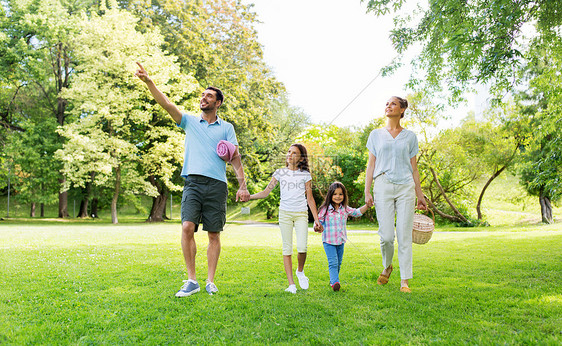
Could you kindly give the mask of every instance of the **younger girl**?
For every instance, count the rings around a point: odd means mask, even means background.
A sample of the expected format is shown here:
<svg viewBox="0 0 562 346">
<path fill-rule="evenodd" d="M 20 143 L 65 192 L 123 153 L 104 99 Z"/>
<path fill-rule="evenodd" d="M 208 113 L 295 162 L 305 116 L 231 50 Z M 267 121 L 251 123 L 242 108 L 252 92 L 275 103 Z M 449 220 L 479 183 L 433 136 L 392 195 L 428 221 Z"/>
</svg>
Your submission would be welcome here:
<svg viewBox="0 0 562 346">
<path fill-rule="evenodd" d="M 335 182 L 330 185 L 324 201 L 319 210 L 319 218 L 322 222 L 324 229 L 322 235 L 323 244 L 328 261 L 328 265 L 330 280 L 330 284 L 334 291 L 339 291 L 340 287 L 339 278 L 339 274 L 343 256 L 344 248 L 344 244 L 347 238 L 346 231 L 346 223 L 348 216 L 358 217 L 365 213 L 371 205 L 366 204 L 357 209 L 347 206 L 348 198 L 345 186 L 339 182 Z"/>
<path fill-rule="evenodd" d="M 318 229 L 322 227 L 319 222 L 316 205 L 312 193 L 312 179 L 309 171 L 306 147 L 300 144 L 294 144 L 289 148 L 286 158 L 286 167 L 275 171 L 271 180 L 265 190 L 250 196 L 250 200 L 266 198 L 279 182 L 281 190 L 279 212 L 279 225 L 281 232 L 283 244 L 282 248 L 284 268 L 288 279 L 289 286 L 285 291 L 295 294 L 297 289 L 293 277 L 292 270 L 293 226 L 296 234 L 298 258 L 298 267 L 296 273 L 300 287 L 306 290 L 309 286 L 308 280 L 303 271 L 307 253 L 308 219 L 307 203 L 310 208 L 315 221 L 314 229 Z"/>
</svg>

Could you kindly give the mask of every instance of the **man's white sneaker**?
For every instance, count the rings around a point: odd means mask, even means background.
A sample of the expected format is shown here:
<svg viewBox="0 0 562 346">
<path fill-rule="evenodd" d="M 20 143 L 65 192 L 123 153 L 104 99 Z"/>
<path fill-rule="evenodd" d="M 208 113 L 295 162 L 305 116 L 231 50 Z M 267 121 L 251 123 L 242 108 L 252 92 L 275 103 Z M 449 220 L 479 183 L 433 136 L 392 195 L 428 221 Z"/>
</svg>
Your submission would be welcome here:
<svg viewBox="0 0 562 346">
<path fill-rule="evenodd" d="M 296 274 L 299 284 L 300 287 L 305 290 L 309 288 L 309 279 L 305 276 L 304 272 L 302 272 L 296 271 Z"/>
<path fill-rule="evenodd" d="M 289 292 L 293 294 L 296 294 L 297 290 L 296 285 L 294 284 L 290 285 L 289 286 L 289 287 L 284 290 L 287 292 Z"/>
<path fill-rule="evenodd" d="M 200 291 L 200 287 L 198 283 L 196 281 L 188 280 L 183 280 L 184 284 L 180 290 L 174 295 L 177 297 L 184 297 L 189 296 Z"/>
<path fill-rule="evenodd" d="M 208 295 L 213 295 L 213 293 L 217 293 L 218 292 L 218 288 L 216 286 L 213 282 L 207 282 L 206 285 L 206 291 L 210 294 Z"/>
</svg>

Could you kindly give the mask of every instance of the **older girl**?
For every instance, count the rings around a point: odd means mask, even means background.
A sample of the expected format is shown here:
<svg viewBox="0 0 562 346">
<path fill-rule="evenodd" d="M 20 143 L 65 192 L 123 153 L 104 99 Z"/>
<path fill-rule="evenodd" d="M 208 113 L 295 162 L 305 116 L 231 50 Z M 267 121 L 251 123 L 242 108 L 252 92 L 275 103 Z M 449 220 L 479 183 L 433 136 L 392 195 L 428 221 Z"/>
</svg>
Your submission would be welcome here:
<svg viewBox="0 0 562 346">
<path fill-rule="evenodd" d="M 307 254 L 308 220 L 308 212 L 307 203 L 315 220 L 314 229 L 321 229 L 317 213 L 316 204 L 312 194 L 312 179 L 309 170 L 307 150 L 302 144 L 292 144 L 288 151 L 286 158 L 286 167 L 276 170 L 266 189 L 250 196 L 251 200 L 255 199 L 266 198 L 279 182 L 281 190 L 279 212 L 279 225 L 282 237 L 282 244 L 283 262 L 289 285 L 285 291 L 295 294 L 297 290 L 292 274 L 293 226 L 295 230 L 298 256 L 298 267 L 296 273 L 300 288 L 306 290 L 309 286 L 309 281 L 303 272 Z"/>
<path fill-rule="evenodd" d="M 365 199 L 367 204 L 373 202 L 373 196 L 378 223 L 382 258 L 383 270 L 377 280 L 378 284 L 383 285 L 387 283 L 393 270 L 392 262 L 394 251 L 395 228 L 398 241 L 398 257 L 401 279 L 400 292 L 412 293 L 407 282 L 412 278 L 412 235 L 414 208 L 417 200 L 417 209 L 426 209 L 426 201 L 422 192 L 416 158 L 418 151 L 418 143 L 416 135 L 412 132 L 402 127 L 400 123 L 408 106 L 407 100 L 394 96 L 387 101 L 385 111 L 387 122 L 386 127 L 373 130 L 370 134 L 367 143 L 369 154 L 365 184 Z M 374 181 L 373 195 L 371 193 L 372 182 Z"/>
</svg>

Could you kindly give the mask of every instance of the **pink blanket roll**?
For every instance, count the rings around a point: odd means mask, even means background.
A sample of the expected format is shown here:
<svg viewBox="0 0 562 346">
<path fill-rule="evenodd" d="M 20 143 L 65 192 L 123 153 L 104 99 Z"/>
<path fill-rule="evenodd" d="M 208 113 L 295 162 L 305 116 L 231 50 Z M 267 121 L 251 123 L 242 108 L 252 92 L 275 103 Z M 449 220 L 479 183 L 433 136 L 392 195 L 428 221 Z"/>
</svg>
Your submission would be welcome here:
<svg viewBox="0 0 562 346">
<path fill-rule="evenodd" d="M 236 149 L 235 145 L 225 140 L 221 140 L 217 145 L 216 151 L 219 157 L 224 160 L 224 161 L 229 162 L 231 161 L 236 150 Z"/>
</svg>

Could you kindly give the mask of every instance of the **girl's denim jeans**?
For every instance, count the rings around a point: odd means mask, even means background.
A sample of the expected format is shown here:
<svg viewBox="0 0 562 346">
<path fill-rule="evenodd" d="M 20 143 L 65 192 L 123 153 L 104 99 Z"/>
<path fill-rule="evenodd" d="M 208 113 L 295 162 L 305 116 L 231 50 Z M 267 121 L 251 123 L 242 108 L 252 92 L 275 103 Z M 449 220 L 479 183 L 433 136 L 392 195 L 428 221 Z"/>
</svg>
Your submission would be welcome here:
<svg viewBox="0 0 562 346">
<path fill-rule="evenodd" d="M 332 285 L 337 282 L 339 282 L 339 274 L 344 252 L 344 244 L 336 245 L 329 244 L 324 242 L 323 245 L 327 256 L 329 273 L 330 279 L 330 284 Z"/>
</svg>

